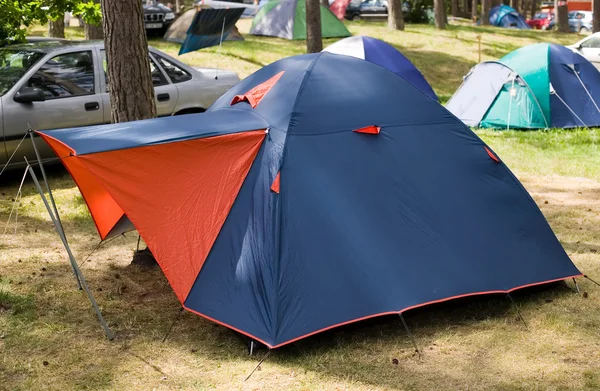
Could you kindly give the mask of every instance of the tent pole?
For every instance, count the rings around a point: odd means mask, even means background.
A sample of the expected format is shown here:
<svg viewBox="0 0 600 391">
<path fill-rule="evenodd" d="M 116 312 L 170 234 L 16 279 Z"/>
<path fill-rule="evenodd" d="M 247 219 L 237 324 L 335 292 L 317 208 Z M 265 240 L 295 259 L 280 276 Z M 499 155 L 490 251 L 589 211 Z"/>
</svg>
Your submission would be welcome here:
<svg viewBox="0 0 600 391">
<path fill-rule="evenodd" d="M 581 293 L 579 286 L 575 278 L 573 278 L 573 281 L 575 285 L 578 295 L 579 294 Z"/>
<path fill-rule="evenodd" d="M 31 138 L 34 151 L 38 162 L 47 191 L 58 222 L 62 228 L 62 224 L 53 195 L 52 191 L 51 191 L 45 170 L 44 166 L 42 162 L 41 158 L 34 139 L 33 130 L 29 126 L 28 132 Z M 81 289 L 81 287 L 78 288 Z"/>
<path fill-rule="evenodd" d="M 519 311 L 518 307 L 514 301 L 509 292 L 507 295 L 510 300 L 515 308 L 517 312 L 518 316 L 524 325 L 526 329 L 527 330 L 529 331 L 528 325 L 527 324 L 522 316 L 520 311 Z"/>
<path fill-rule="evenodd" d="M 414 347 L 415 351 L 419 356 L 420 359 L 421 357 L 421 351 L 419 350 L 415 340 L 412 334 L 409 329 L 407 324 L 402 314 L 403 313 L 399 313 L 399 316 L 407 333 L 407 334 L 411 340 Z"/>
<path fill-rule="evenodd" d="M 570 107 L 560 96 L 554 89 L 551 93 L 553 92 L 557 97 L 568 109 L 582 124 L 585 128 L 589 129 L 589 128 L 585 123 Z"/>
<path fill-rule="evenodd" d="M 98 318 L 100 324 L 104 331 L 106 336 L 109 340 L 113 340 L 114 336 L 110 330 L 98 306 L 96 301 L 87 284 L 79 268 L 62 229 L 62 225 L 59 224 L 45 196 L 41 186 L 34 171 L 30 165 L 28 168 L 30 174 L 39 193 L 46 208 L 66 250 L 74 272 L 86 293 L 91 303 Z"/>
<path fill-rule="evenodd" d="M 599 113 L 600 113 L 600 109 L 591 95 L 589 91 L 580 78 L 577 71 L 574 69 L 574 65 L 573 68 L 573 70 L 580 83 L 586 92 L 588 96 L 593 103 Z"/>
</svg>

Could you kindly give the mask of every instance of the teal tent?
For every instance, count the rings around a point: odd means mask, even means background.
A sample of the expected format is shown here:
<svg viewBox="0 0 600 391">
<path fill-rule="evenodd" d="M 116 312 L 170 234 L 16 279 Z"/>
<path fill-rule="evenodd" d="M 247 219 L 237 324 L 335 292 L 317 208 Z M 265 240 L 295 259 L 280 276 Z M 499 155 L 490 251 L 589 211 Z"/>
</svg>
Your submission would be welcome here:
<svg viewBox="0 0 600 391">
<path fill-rule="evenodd" d="M 581 127 L 600 126 L 600 73 L 587 59 L 569 49 L 559 45 L 543 43 L 524 47 L 510 53 L 498 61 L 485 62 L 475 66 L 465 78 L 463 83 L 450 100 L 446 107 L 467 125 L 494 128 L 510 128 L 529 129 L 559 127 Z"/>
</svg>

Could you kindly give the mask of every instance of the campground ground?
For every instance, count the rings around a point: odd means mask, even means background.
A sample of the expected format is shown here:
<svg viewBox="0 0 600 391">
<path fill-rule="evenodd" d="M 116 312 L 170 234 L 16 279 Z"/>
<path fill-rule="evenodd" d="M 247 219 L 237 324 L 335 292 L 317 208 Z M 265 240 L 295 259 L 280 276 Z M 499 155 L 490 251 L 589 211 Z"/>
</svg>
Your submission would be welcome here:
<svg viewBox="0 0 600 391">
<path fill-rule="evenodd" d="M 411 311 L 404 315 L 423 354 L 417 357 L 398 317 L 381 318 L 329 331 L 275 351 L 249 381 L 242 381 L 260 358 L 248 356 L 242 342 L 230 331 L 192 314 L 183 313 L 166 342 L 161 341 L 178 313 L 179 305 L 160 270 L 146 271 L 129 264 L 138 237 L 133 234 L 113 240 L 85 259 L 99 241 L 83 200 L 71 180 L 60 168 L 53 168 L 50 175 L 69 240 L 99 303 L 117 336 L 113 343 L 105 340 L 84 294 L 77 291 L 62 247 L 31 181 L 26 182 L 19 209 L 18 224 L 5 225 L 21 178 L 18 172 L 0 180 L 0 389 L 32 390 L 57 389 L 172 390 L 176 389 L 263 390 L 536 390 L 595 390 L 600 388 L 600 288 L 581 278 L 581 296 L 559 284 L 520 291 L 513 295 L 529 329 L 524 328 L 509 300 L 499 295 L 464 299 Z M 600 130 L 579 129 L 530 132 L 477 131 L 528 188 L 570 256 L 582 272 L 600 281 Z M 523 45 L 545 41 L 567 44 L 577 41 L 579 36 L 452 25 L 441 33 L 428 26 L 408 25 L 405 33 L 390 33 L 382 24 L 348 23 L 351 32 L 385 39 L 396 46 L 419 67 L 444 101 L 460 84 L 462 76 L 478 61 L 476 34 L 482 34 L 482 60 L 495 59 Z M 304 43 L 246 36 L 246 42 L 226 42 L 219 56 L 217 47 L 186 55 L 182 59 L 190 64 L 234 69 L 243 77 L 279 58 L 304 52 Z M 155 40 L 150 44 L 176 55 L 176 46 Z M 238 24 L 243 34 L 249 28 L 247 20 Z M 81 33 L 75 29 L 67 31 L 73 36 Z"/>
</svg>

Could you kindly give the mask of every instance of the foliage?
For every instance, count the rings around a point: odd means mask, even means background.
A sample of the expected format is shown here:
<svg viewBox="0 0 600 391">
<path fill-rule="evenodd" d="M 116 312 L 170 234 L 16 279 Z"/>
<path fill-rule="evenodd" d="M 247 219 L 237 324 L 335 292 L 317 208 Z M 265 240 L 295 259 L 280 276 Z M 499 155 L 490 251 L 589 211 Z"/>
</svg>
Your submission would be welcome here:
<svg viewBox="0 0 600 391">
<path fill-rule="evenodd" d="M 75 15 L 81 16 L 86 23 L 97 24 L 101 21 L 101 15 L 100 4 L 96 3 L 92 0 L 0 0 L 0 47 L 12 42 L 20 42 L 24 40 L 26 35 L 26 28 L 37 22 L 44 24 L 51 20 L 57 20 L 63 17 L 65 12 L 71 12 Z"/>
</svg>

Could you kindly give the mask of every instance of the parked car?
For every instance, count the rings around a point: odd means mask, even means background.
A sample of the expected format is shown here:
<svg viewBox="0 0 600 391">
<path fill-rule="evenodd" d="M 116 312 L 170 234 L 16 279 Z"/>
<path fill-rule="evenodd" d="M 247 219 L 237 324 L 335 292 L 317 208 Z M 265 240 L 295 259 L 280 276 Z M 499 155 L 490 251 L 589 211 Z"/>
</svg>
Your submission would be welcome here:
<svg viewBox="0 0 600 391">
<path fill-rule="evenodd" d="M 537 29 L 546 30 L 554 18 L 554 12 L 540 12 L 535 14 L 533 18 L 526 20 L 527 24 L 533 29 Z"/>
<path fill-rule="evenodd" d="M 155 0 L 142 0 L 145 28 L 148 33 L 156 33 L 163 35 L 175 19 L 175 14 L 172 9 L 162 4 Z"/>
<path fill-rule="evenodd" d="M 571 32 L 575 32 L 583 34 L 587 34 L 593 31 L 592 23 L 593 17 L 592 12 L 588 11 L 569 11 L 568 14 L 568 19 L 569 29 Z M 548 29 L 551 30 L 555 28 L 556 22 L 554 18 L 549 24 Z"/>
<path fill-rule="evenodd" d="M 574 44 L 567 47 L 580 54 L 593 64 L 596 68 L 600 70 L 600 33 L 595 33 L 587 37 Z"/>
<path fill-rule="evenodd" d="M 345 19 L 356 21 L 362 19 L 366 19 L 387 18 L 388 10 L 388 0 L 358 0 L 356 1 L 351 1 L 348 5 L 345 15 Z M 406 14 L 410 12 L 410 6 L 408 2 L 403 2 L 402 9 L 403 13 Z"/>
<path fill-rule="evenodd" d="M 13 153 L 29 127 L 42 130 L 103 124 L 111 122 L 110 98 L 106 76 L 106 61 L 103 41 L 64 41 L 60 40 L 26 44 L 10 45 L 0 49 L 0 137 L 0 168 Z M 207 68 L 192 68 L 151 47 L 149 57 L 158 116 L 165 116 L 203 112 L 222 94 L 240 80 L 234 72 Z M 25 142 L 20 148 L 16 165 L 11 163 L 12 169 L 22 165 L 24 154 L 30 161 L 35 158 L 31 142 Z M 54 156 L 45 143 L 38 139 L 38 146 L 45 159 Z"/>
</svg>

